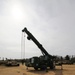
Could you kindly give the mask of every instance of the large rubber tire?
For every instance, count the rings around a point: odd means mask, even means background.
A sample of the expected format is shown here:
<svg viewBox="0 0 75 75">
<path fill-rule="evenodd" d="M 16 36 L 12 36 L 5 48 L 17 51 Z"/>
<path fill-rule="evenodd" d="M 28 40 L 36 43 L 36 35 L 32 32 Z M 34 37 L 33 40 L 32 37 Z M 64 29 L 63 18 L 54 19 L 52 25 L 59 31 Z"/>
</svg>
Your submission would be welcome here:
<svg viewBox="0 0 75 75">
<path fill-rule="evenodd" d="M 55 69 L 55 66 L 53 62 L 50 64 L 50 69 Z"/>
<path fill-rule="evenodd" d="M 50 69 L 54 69 L 53 64 L 52 66 L 51 64 Z"/>
<path fill-rule="evenodd" d="M 18 67 L 20 64 L 17 64 Z"/>
<path fill-rule="evenodd" d="M 50 67 L 50 69 L 55 69 L 55 65 L 53 64 L 51 64 Z"/>
<path fill-rule="evenodd" d="M 38 67 L 34 67 L 35 70 L 38 70 Z"/>
<path fill-rule="evenodd" d="M 41 65 L 40 69 L 42 70 L 46 70 L 47 68 L 47 66 L 45 65 Z"/>
</svg>

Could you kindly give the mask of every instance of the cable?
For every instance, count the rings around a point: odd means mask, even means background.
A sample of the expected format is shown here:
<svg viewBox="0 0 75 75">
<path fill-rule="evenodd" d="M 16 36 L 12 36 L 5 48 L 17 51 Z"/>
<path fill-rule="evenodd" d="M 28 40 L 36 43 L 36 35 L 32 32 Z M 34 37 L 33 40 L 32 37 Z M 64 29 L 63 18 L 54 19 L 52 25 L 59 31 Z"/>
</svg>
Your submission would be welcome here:
<svg viewBox="0 0 75 75">
<path fill-rule="evenodd" d="M 22 32 L 21 41 L 21 59 L 25 59 L 25 33 Z"/>
<path fill-rule="evenodd" d="M 22 32 L 21 39 L 21 60 L 22 58 L 22 42 L 23 38 L 23 34 Z"/>
<path fill-rule="evenodd" d="M 24 54 L 23 58 L 25 59 L 25 32 L 24 35 Z"/>
</svg>

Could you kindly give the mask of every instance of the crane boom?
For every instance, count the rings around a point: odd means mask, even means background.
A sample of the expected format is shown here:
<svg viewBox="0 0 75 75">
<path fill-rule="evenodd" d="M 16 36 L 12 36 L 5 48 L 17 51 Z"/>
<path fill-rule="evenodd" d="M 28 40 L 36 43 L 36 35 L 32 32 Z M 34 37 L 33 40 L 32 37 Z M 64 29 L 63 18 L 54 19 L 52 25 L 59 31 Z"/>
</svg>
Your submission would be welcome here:
<svg viewBox="0 0 75 75">
<path fill-rule="evenodd" d="M 45 55 L 51 57 L 52 57 L 44 48 L 37 40 L 27 29 L 26 27 L 21 31 L 24 32 L 28 35 L 27 39 L 30 40 L 31 39 L 38 47 L 42 52 L 44 56 Z"/>
</svg>

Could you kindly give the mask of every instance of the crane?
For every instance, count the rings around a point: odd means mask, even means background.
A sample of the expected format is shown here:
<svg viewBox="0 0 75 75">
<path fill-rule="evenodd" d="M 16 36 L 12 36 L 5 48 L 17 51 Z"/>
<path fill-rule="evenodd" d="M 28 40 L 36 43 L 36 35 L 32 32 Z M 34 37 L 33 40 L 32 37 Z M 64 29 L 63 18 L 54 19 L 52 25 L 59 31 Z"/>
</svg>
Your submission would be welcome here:
<svg viewBox="0 0 75 75">
<path fill-rule="evenodd" d="M 55 68 L 54 59 L 53 61 L 53 56 L 48 53 L 42 45 L 43 44 L 40 44 L 38 40 L 28 31 L 26 27 L 21 31 L 24 32 L 27 34 L 27 38 L 28 40 L 32 40 L 37 46 L 41 51 L 43 55 L 38 57 L 34 57 L 27 59 L 26 60 L 25 65 L 28 67 L 34 67 L 35 71 L 36 70 L 40 69 L 38 68 L 43 69 L 47 69 L 47 67 L 50 67 L 50 69 L 54 69 Z"/>
</svg>

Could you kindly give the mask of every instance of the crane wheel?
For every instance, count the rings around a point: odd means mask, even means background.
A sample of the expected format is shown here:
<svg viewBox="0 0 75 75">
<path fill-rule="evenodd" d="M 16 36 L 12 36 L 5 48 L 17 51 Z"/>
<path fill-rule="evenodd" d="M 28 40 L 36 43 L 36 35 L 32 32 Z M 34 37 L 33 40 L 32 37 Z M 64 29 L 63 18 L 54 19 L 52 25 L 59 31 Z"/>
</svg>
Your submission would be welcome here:
<svg viewBox="0 0 75 75">
<path fill-rule="evenodd" d="M 38 67 L 34 67 L 35 70 L 38 70 Z"/>
</svg>

